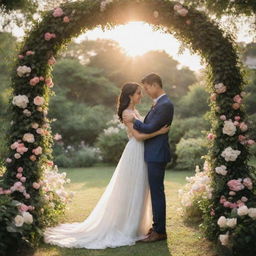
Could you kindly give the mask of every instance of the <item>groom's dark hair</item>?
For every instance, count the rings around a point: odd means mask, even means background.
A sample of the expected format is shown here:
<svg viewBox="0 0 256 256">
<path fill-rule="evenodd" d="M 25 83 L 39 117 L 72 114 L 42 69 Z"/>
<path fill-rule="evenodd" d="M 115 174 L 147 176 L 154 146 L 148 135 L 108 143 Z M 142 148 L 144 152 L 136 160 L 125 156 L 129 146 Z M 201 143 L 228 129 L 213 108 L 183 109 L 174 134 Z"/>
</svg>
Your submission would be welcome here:
<svg viewBox="0 0 256 256">
<path fill-rule="evenodd" d="M 162 81 L 159 75 L 158 75 L 154 73 L 151 73 L 149 74 L 142 79 L 141 82 L 142 83 L 144 84 L 145 83 L 152 85 L 153 83 L 157 83 L 161 88 L 163 88 Z"/>
</svg>

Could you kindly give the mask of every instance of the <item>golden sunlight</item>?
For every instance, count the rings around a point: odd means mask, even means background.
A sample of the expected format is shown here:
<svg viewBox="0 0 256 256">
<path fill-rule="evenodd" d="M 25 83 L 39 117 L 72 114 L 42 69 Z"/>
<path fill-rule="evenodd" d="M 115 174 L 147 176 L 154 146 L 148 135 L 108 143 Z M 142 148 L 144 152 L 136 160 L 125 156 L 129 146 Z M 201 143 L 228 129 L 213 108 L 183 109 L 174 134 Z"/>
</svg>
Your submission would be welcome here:
<svg viewBox="0 0 256 256">
<path fill-rule="evenodd" d="M 79 36 L 76 40 L 76 42 L 80 42 L 85 39 L 94 40 L 101 38 L 109 39 L 117 41 L 124 50 L 126 54 L 133 57 L 141 55 L 149 51 L 156 50 L 164 50 L 181 64 L 181 66 L 187 66 L 193 70 L 198 70 L 203 67 L 200 63 L 200 57 L 196 55 L 192 55 L 189 50 L 185 50 L 181 55 L 179 52 L 180 42 L 174 38 L 171 34 L 166 34 L 160 31 L 154 31 L 152 27 L 148 24 L 143 22 L 130 22 L 125 25 L 120 25 L 110 30 L 103 31 L 101 28 L 97 28 Z"/>
</svg>

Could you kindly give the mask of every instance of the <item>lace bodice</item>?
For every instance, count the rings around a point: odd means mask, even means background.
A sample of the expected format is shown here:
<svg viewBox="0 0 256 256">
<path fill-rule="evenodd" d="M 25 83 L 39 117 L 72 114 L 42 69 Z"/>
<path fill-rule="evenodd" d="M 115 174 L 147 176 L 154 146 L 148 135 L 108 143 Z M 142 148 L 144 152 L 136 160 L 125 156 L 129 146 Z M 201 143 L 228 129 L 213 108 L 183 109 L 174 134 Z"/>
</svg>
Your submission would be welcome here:
<svg viewBox="0 0 256 256">
<path fill-rule="evenodd" d="M 126 109 L 125 112 L 128 113 L 133 114 L 137 117 L 136 118 L 143 122 L 144 118 L 145 117 L 142 117 L 136 109 L 134 110 Z M 131 132 L 127 125 L 125 125 L 128 138 L 130 139 L 133 138 L 132 131 Z"/>
</svg>

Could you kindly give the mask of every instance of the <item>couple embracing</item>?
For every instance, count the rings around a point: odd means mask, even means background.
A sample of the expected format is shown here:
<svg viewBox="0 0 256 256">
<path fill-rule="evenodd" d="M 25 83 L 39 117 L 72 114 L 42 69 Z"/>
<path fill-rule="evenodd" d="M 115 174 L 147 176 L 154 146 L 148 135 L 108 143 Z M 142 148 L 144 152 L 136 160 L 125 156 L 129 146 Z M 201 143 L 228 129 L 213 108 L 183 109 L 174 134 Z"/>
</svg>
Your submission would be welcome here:
<svg viewBox="0 0 256 256">
<path fill-rule="evenodd" d="M 144 119 L 135 108 L 140 101 L 142 96 L 142 89 L 140 85 L 136 83 L 127 83 L 123 86 L 118 102 L 118 109 L 117 111 L 120 121 L 124 123 L 126 127 L 129 139 L 111 179 L 99 201 L 86 220 L 82 222 L 62 224 L 45 230 L 44 237 L 45 242 L 63 247 L 73 248 L 104 249 L 108 247 L 112 248 L 121 246 L 132 245 L 139 241 L 146 243 L 164 240 L 167 238 L 166 229 L 166 207 L 164 187 L 165 166 L 170 160 L 170 150 L 168 140 L 168 133 L 173 117 L 173 104 L 163 90 L 162 81 L 158 74 L 151 73 L 142 79 L 142 84 L 146 93 L 153 99 L 153 106 Z"/>
</svg>

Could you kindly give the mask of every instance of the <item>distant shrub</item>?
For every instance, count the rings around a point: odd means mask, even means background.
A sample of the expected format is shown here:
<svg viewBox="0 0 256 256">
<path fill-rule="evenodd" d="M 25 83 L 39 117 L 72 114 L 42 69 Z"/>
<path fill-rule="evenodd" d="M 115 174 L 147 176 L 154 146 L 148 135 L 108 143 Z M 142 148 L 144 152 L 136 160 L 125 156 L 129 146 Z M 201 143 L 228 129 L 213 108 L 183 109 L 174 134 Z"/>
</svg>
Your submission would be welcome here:
<svg viewBox="0 0 256 256">
<path fill-rule="evenodd" d="M 204 160 L 200 157 L 204 155 L 205 155 L 207 151 L 207 144 L 205 139 L 201 138 L 194 138 L 184 139 L 182 138 L 180 142 L 177 145 L 176 151 L 177 155 L 177 168 L 180 169 L 190 169 L 188 170 L 194 169 L 196 165 L 202 166 Z"/>
</svg>

